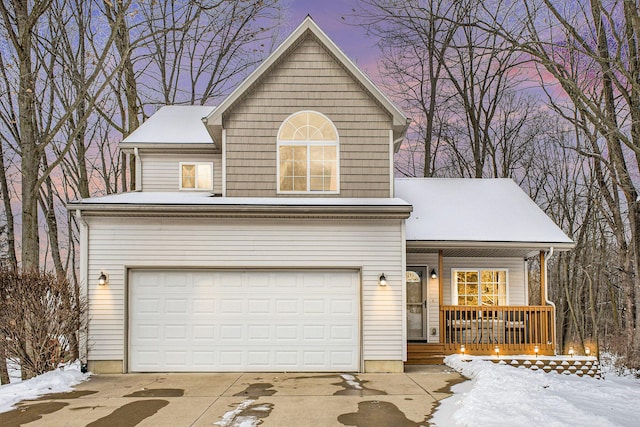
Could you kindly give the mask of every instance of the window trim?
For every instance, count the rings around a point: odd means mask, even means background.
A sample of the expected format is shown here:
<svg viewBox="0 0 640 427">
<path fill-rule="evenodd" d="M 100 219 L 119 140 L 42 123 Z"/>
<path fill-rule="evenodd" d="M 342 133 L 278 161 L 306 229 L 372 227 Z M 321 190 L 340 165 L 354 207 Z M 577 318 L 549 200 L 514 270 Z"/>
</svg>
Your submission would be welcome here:
<svg viewBox="0 0 640 427">
<path fill-rule="evenodd" d="M 199 191 L 201 192 L 206 191 L 213 192 L 214 170 L 214 162 L 193 162 L 185 161 L 183 162 L 179 162 L 178 174 L 179 186 L 179 191 Z M 194 165 L 196 168 L 195 187 L 191 188 L 182 186 L 183 180 L 182 172 L 184 165 Z M 198 181 L 197 179 L 198 175 L 198 167 L 202 165 L 206 165 L 210 166 L 211 170 L 211 178 L 208 188 L 201 188 L 197 187 Z"/>
<path fill-rule="evenodd" d="M 480 279 L 482 271 L 506 271 L 505 297 L 506 302 L 504 306 L 510 306 L 510 300 L 509 290 L 510 286 L 510 273 L 508 268 L 500 267 L 470 267 L 466 268 L 460 267 L 451 268 L 451 305 L 455 305 L 458 306 L 458 293 L 456 276 L 456 272 L 477 272 Z M 479 294 L 478 292 L 479 303 L 481 300 L 481 283 L 479 283 Z M 493 306 L 484 306 L 488 308 Z M 478 305 L 482 307 L 482 304 Z"/>
<path fill-rule="evenodd" d="M 278 129 L 276 137 L 276 174 L 277 194 L 290 195 L 307 195 L 311 194 L 315 195 L 336 194 L 340 194 L 340 137 L 334 123 L 326 115 L 314 110 L 300 110 L 288 116 L 283 120 Z M 336 135 L 336 140 L 323 141 L 307 140 L 289 140 L 281 141 L 279 138 L 282 128 L 292 117 L 302 113 L 311 113 L 316 114 L 324 118 L 333 128 Z M 304 191 L 283 191 L 280 187 L 281 183 L 280 172 L 280 146 L 307 146 L 307 186 L 308 190 Z M 310 150 L 312 146 L 327 146 L 336 147 L 336 190 L 319 191 L 310 189 L 310 183 L 311 179 L 310 170 Z"/>
</svg>

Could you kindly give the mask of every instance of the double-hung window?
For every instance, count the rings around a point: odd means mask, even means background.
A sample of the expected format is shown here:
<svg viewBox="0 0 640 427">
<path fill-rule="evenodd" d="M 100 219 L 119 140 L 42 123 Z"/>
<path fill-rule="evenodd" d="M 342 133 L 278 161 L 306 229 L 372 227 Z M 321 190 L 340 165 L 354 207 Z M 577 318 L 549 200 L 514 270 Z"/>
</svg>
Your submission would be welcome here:
<svg viewBox="0 0 640 427">
<path fill-rule="evenodd" d="M 488 306 L 507 305 L 507 269 L 453 269 L 453 275 L 454 281 L 453 288 L 454 296 L 453 300 L 455 304 L 460 305 L 479 306 L 477 305 Z"/>
<path fill-rule="evenodd" d="M 283 122 L 279 130 L 277 139 L 278 151 L 278 193 L 339 193 L 339 148 L 337 131 L 334 125 L 326 116 L 314 111 L 302 111 L 292 115 Z"/>
<path fill-rule="evenodd" d="M 180 165 L 180 190 L 196 190 L 211 191 L 213 187 L 213 163 L 191 162 L 182 162 Z"/>
</svg>

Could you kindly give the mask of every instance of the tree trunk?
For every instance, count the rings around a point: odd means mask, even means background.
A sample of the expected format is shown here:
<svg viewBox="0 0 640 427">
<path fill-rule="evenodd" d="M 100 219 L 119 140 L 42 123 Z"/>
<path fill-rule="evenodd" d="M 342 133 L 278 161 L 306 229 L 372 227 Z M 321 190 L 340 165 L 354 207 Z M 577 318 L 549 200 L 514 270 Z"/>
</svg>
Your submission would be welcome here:
<svg viewBox="0 0 640 427">
<path fill-rule="evenodd" d="M 0 149 L 0 197 L 2 197 L 4 212 L 5 210 L 7 242 L 7 258 L 9 266 L 14 270 L 17 270 L 18 265 L 17 260 L 15 244 L 15 238 L 14 219 L 11 202 L 11 196 L 6 175 L 6 168 L 4 160 L 4 150 L 2 146 Z"/>
<path fill-rule="evenodd" d="M 7 358 L 4 339 L 0 339 L 0 385 L 8 384 L 10 383 L 9 374 L 8 376 Z"/>
</svg>

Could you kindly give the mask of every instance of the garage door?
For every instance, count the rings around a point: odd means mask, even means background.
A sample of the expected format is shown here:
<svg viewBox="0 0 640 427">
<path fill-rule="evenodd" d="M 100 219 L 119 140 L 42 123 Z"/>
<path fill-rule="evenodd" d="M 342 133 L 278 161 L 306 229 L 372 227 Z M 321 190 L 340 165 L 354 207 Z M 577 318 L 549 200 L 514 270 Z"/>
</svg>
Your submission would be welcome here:
<svg viewBox="0 0 640 427">
<path fill-rule="evenodd" d="M 129 312 L 129 365 L 132 372 L 188 371 L 359 371 L 360 349 L 359 326 L 359 284 L 358 273 L 353 271 L 167 271 L 131 270 L 129 278 L 130 299 Z"/>
</svg>

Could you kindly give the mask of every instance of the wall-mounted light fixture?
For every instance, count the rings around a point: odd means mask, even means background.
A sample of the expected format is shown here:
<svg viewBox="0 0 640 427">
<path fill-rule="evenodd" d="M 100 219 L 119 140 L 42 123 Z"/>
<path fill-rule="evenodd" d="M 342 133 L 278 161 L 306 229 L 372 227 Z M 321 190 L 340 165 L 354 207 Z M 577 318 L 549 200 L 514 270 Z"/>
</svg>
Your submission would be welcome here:
<svg viewBox="0 0 640 427">
<path fill-rule="evenodd" d="M 495 346 L 494 349 L 495 354 L 496 352 L 496 357 L 499 357 L 500 350 L 499 346 Z"/>
<path fill-rule="evenodd" d="M 98 279 L 98 285 L 101 286 L 107 286 L 108 282 L 108 279 L 105 273 L 103 272 L 102 271 Z"/>
<path fill-rule="evenodd" d="M 535 345 L 537 346 L 534 346 L 534 352 L 537 359 L 539 351 L 539 346 Z"/>
<path fill-rule="evenodd" d="M 585 355 L 588 356 L 590 355 L 590 349 L 589 347 L 585 347 Z"/>
<path fill-rule="evenodd" d="M 430 273 L 431 280 L 432 279 L 437 279 L 437 274 L 435 269 L 432 269 Z"/>
<path fill-rule="evenodd" d="M 378 282 L 380 286 L 385 286 L 387 285 L 387 281 L 386 277 L 384 273 L 381 273 L 379 277 L 379 282 Z"/>
<path fill-rule="evenodd" d="M 465 355 L 465 351 L 466 351 L 465 345 L 461 345 L 460 347 L 460 351 L 463 357 Z"/>
<path fill-rule="evenodd" d="M 569 356 L 572 358 L 574 354 L 574 349 L 573 347 L 569 347 L 568 352 Z"/>
</svg>

